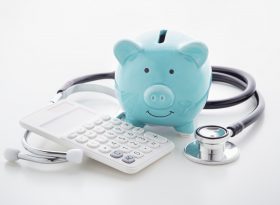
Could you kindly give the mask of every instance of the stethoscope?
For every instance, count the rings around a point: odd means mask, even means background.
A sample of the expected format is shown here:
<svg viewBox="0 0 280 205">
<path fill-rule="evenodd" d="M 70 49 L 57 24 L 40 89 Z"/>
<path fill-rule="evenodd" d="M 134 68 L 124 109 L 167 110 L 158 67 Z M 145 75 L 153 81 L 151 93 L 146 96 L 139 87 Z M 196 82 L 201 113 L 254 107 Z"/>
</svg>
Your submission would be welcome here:
<svg viewBox="0 0 280 205">
<path fill-rule="evenodd" d="M 239 157 L 239 150 L 237 146 L 228 140 L 241 132 L 246 128 L 257 120 L 263 112 L 265 105 L 264 100 L 260 94 L 256 91 L 256 85 L 254 79 L 246 72 L 236 69 L 216 66 L 212 66 L 212 81 L 225 83 L 238 88 L 243 91 L 236 96 L 222 100 L 208 101 L 203 109 L 216 109 L 234 106 L 246 101 L 251 98 L 255 98 L 256 102 L 256 106 L 252 112 L 242 119 L 226 127 L 223 127 L 215 125 L 208 125 L 197 128 L 195 132 L 195 140 L 185 146 L 184 151 L 185 156 L 192 161 L 203 164 L 213 165 L 231 163 Z M 6 159 L 10 161 L 15 161 L 19 159 L 40 163 L 50 164 L 68 162 L 81 163 L 83 154 L 81 150 L 73 149 L 64 152 L 48 150 L 43 150 L 32 146 L 27 142 L 30 135 L 30 131 L 26 130 L 22 139 L 22 146 L 31 154 L 24 154 L 16 149 L 7 149 L 5 152 Z M 76 78 L 63 85 L 61 89 L 58 90 L 56 95 L 51 101 L 51 103 L 55 103 L 75 93 L 80 92 L 89 91 L 103 93 L 115 97 L 114 90 L 105 86 L 94 84 L 86 84 L 86 83 L 99 80 L 108 79 L 114 79 L 114 72 L 104 73 L 88 75 Z M 122 113 L 117 117 L 123 118 L 126 113 Z"/>
</svg>

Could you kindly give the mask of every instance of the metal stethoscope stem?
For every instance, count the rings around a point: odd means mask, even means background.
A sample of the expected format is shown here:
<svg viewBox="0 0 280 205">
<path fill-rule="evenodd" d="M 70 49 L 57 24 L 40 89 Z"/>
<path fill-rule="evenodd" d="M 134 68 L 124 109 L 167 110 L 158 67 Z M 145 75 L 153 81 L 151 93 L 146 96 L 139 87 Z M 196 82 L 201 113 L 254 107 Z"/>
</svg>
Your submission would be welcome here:
<svg viewBox="0 0 280 205">
<path fill-rule="evenodd" d="M 208 126 L 204 126 L 197 129 L 195 135 L 196 140 L 190 143 L 185 147 L 184 152 L 186 157 L 195 162 L 203 164 L 215 165 L 220 164 L 224 164 L 229 163 L 235 160 L 239 157 L 239 151 L 237 147 L 232 143 L 228 141 L 232 134 L 229 130 L 219 126 L 210 125 Z"/>
</svg>

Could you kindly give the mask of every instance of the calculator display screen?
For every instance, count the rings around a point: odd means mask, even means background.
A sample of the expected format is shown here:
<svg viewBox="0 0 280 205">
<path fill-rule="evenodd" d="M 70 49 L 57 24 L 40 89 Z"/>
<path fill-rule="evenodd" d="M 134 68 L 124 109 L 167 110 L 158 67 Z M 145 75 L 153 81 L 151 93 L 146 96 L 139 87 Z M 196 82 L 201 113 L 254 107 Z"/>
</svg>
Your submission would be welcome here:
<svg viewBox="0 0 280 205">
<path fill-rule="evenodd" d="M 80 128 L 78 127 L 82 125 L 85 123 L 95 119 L 97 115 L 96 114 L 85 109 L 79 108 L 80 107 L 76 108 L 71 111 L 61 115 L 51 120 L 40 125 L 40 127 L 44 128 L 46 131 L 52 133 L 56 135 L 60 135 L 69 133 L 75 129 Z"/>
</svg>

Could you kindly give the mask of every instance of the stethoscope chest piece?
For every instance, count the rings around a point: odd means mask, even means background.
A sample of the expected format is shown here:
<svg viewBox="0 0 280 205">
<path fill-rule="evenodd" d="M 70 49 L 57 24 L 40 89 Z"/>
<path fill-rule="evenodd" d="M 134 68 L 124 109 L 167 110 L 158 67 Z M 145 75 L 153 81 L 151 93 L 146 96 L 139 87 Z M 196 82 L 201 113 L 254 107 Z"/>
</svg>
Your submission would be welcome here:
<svg viewBox="0 0 280 205">
<path fill-rule="evenodd" d="M 227 141 L 230 136 L 228 130 L 224 128 L 219 126 L 210 125 L 208 126 L 204 126 L 197 129 L 195 135 L 196 140 L 188 144 L 184 149 L 184 153 L 187 158 L 197 163 L 210 165 L 214 165 L 225 164 L 235 161 L 239 156 L 239 149 L 232 143 Z"/>
</svg>

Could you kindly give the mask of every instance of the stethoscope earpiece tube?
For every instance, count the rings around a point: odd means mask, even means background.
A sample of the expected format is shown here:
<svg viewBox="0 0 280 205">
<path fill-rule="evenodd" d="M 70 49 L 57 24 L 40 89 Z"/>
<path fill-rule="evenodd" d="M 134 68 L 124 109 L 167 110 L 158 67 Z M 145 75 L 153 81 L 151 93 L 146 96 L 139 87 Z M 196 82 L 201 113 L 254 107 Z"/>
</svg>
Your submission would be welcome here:
<svg viewBox="0 0 280 205">
<path fill-rule="evenodd" d="M 223 108 L 233 106 L 242 103 L 247 100 L 253 96 L 256 100 L 256 106 L 254 110 L 247 116 L 241 120 L 240 120 L 226 127 L 232 131 L 232 137 L 238 134 L 245 128 L 255 122 L 262 113 L 264 109 L 265 105 L 264 100 L 260 94 L 256 90 L 256 85 L 255 81 L 251 75 L 245 72 L 238 69 L 224 67 L 216 66 L 212 66 L 213 74 L 213 81 L 217 81 L 226 83 L 234 86 L 242 90 L 242 93 L 238 95 L 231 98 L 226 99 L 217 101 L 207 101 L 206 105 L 205 105 L 204 109 L 212 109 Z"/>
<path fill-rule="evenodd" d="M 54 164 L 58 163 L 69 162 L 78 164 L 82 162 L 83 158 L 83 151 L 79 149 L 71 149 L 66 152 L 53 151 L 49 150 L 44 150 L 32 147 L 27 141 L 30 134 L 30 131 L 26 130 L 22 139 L 22 144 L 25 149 L 32 154 L 25 154 L 20 152 L 19 150 L 11 148 L 6 149 L 4 153 L 4 157 L 5 157 L 7 161 L 16 161 L 20 159 L 23 160 L 30 161 L 43 164 Z"/>
<path fill-rule="evenodd" d="M 236 69 L 217 66 L 212 66 L 212 70 L 213 72 L 212 77 L 212 81 L 227 83 L 236 87 L 243 90 L 239 95 L 229 98 L 221 100 L 209 101 L 208 100 L 205 106 L 204 109 L 216 109 L 230 107 L 241 103 L 245 101 L 251 97 L 254 94 L 256 86 L 255 80 L 247 73 L 243 71 Z"/>
<path fill-rule="evenodd" d="M 73 86 L 79 84 L 95 81 L 99 80 L 108 79 L 114 79 L 115 75 L 115 73 L 114 72 L 110 72 L 108 73 L 102 73 L 87 75 L 76 78 L 69 81 L 64 84 L 57 92 L 58 93 L 64 92 L 64 91 Z"/>
</svg>

